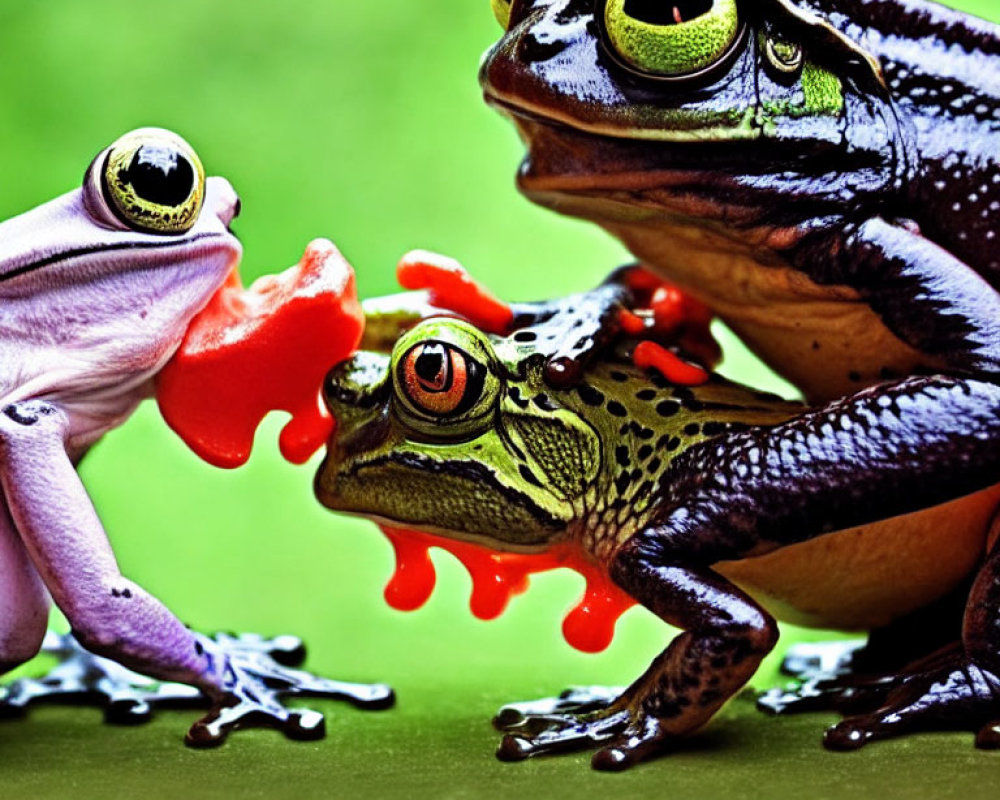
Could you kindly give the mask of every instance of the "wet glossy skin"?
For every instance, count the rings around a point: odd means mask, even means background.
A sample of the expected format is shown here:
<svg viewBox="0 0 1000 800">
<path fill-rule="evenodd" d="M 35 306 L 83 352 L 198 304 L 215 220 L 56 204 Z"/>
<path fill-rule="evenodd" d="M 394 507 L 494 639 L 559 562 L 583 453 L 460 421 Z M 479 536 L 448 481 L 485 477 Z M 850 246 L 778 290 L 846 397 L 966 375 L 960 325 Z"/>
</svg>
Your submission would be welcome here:
<svg viewBox="0 0 1000 800">
<path fill-rule="evenodd" d="M 518 183 L 531 200 L 594 221 L 622 240 L 638 259 L 709 305 L 766 361 L 820 407 L 803 415 L 802 426 L 774 429 L 766 447 L 737 447 L 718 454 L 730 474 L 727 487 L 691 486 L 695 496 L 624 546 L 611 573 L 628 582 L 631 568 L 672 587 L 662 611 L 689 610 L 691 577 L 669 571 L 676 558 L 699 567 L 758 553 L 762 541 L 800 542 L 845 525 L 866 524 L 967 494 L 1000 479 L 994 448 L 972 458 L 973 441 L 994 442 L 1000 406 L 1000 279 L 995 242 L 1000 201 L 1000 32 L 996 26 L 921 0 L 738 0 L 732 45 L 707 74 L 665 76 L 663 49 L 692 47 L 683 32 L 733 12 L 729 3 L 678 0 L 672 21 L 661 4 L 610 0 L 516 0 L 498 14 L 507 32 L 484 59 L 481 77 L 487 101 L 514 121 L 528 148 Z M 982 666 L 992 676 L 980 685 L 995 685 L 1000 662 L 1000 642 L 984 633 L 997 627 L 997 553 L 993 550 L 971 592 L 957 666 L 967 678 L 939 674 L 940 686 L 976 682 Z M 922 679 L 891 695 L 886 709 L 831 732 L 830 745 L 851 748 L 895 730 L 928 726 L 926 711 L 946 707 Z M 891 434 L 859 439 L 858 423 L 884 414 L 894 416 Z M 629 764 L 647 744 L 628 745 L 615 756 Z M 994 747 L 1000 733 L 987 725 L 976 741 Z M 647 25 L 628 53 L 618 40 Z M 955 387 L 965 395 L 961 411 L 953 405 Z M 919 402 L 899 402 L 918 385 Z M 734 506 L 733 492 L 756 497 Z"/>
<path fill-rule="evenodd" d="M 328 507 L 505 550 L 532 551 L 570 540 L 605 567 L 619 585 L 660 617 L 684 631 L 622 696 L 575 694 L 570 699 L 519 705 L 501 713 L 496 724 L 509 733 L 498 754 L 509 759 L 598 745 L 595 767 L 618 770 L 669 748 L 671 741 L 702 726 L 749 678 L 778 635 L 770 612 L 805 623 L 853 628 L 887 627 L 895 668 L 879 663 L 884 680 L 868 693 L 833 684 L 809 706 L 839 708 L 844 698 L 855 698 L 854 713 L 881 705 L 891 687 L 899 687 L 897 702 L 920 711 L 892 711 L 903 723 L 885 722 L 886 713 L 852 717 L 829 731 L 828 745 L 848 748 L 907 729 L 956 725 L 975 729 L 1000 715 L 989 687 L 1000 688 L 995 659 L 998 643 L 987 621 L 995 612 L 998 564 L 982 557 L 1000 494 L 977 466 L 996 468 L 992 444 L 969 430 L 997 425 L 975 409 L 993 387 L 919 378 L 904 382 L 888 396 L 866 393 L 859 408 L 811 409 L 714 378 L 702 387 L 680 387 L 632 367 L 607 315 L 580 311 L 626 298 L 613 284 L 534 312 L 526 306 L 520 320 L 541 319 L 506 338 L 489 337 L 455 320 L 426 320 L 397 341 L 390 354 L 363 351 L 330 373 L 323 392 L 339 427 L 315 482 L 318 498 Z M 977 572 L 964 633 L 973 657 L 956 652 L 929 668 L 901 669 L 901 660 L 958 638 L 960 610 L 921 620 L 918 634 L 893 626 L 953 593 L 962 603 Z M 588 338 L 603 329 L 576 386 L 554 385 L 545 364 L 568 337 Z M 917 459 L 951 458 L 961 465 L 947 481 L 924 480 L 920 506 L 909 495 Z M 937 426 L 936 405 L 950 408 L 948 428 L 937 441 L 909 440 L 903 423 Z M 965 499 L 875 525 L 845 528 L 976 490 Z M 823 482 L 803 481 L 794 458 L 826 462 Z M 930 687 L 955 670 L 966 676 L 945 698 Z M 850 482 L 859 477 L 877 486 L 877 499 L 855 494 Z M 888 439 L 898 444 L 897 463 L 887 466 L 877 444 Z M 836 450 L 815 446 L 827 431 L 838 441 Z M 987 726 L 980 743 L 994 744 Z M 782 711 L 800 701 L 782 698 Z"/>
<path fill-rule="evenodd" d="M 877 381 L 923 368 L 995 369 L 994 353 L 983 351 L 983 337 L 995 342 L 998 265 L 995 242 L 1000 196 L 997 161 L 1000 150 L 1000 47 L 995 26 L 923 2 L 800 2 L 793 7 L 818 14 L 814 27 L 799 25 L 777 1 L 739 4 L 749 30 L 735 60 L 709 82 L 666 84 L 621 69 L 596 24 L 591 0 L 518 1 L 511 6 L 509 31 L 488 54 L 481 73 L 486 99 L 515 122 L 529 150 L 518 177 L 521 190 L 537 202 L 596 221 L 625 242 L 639 258 L 711 305 L 762 357 L 816 400 L 831 399 Z M 802 46 L 806 68 L 789 86 L 768 70 L 759 37 L 771 24 Z M 817 74 L 830 75 L 840 91 L 818 92 Z M 926 288 L 945 279 L 949 286 L 941 300 L 927 296 Z M 882 64 L 882 78 L 850 46 Z M 963 317 L 977 332 L 956 327 L 955 316 Z M 846 38 L 832 41 L 827 22 Z"/>
<path fill-rule="evenodd" d="M 197 686 L 217 705 L 189 734 L 192 744 L 216 745 L 247 715 L 285 729 L 291 736 L 322 736 L 322 717 L 284 710 L 264 681 L 267 660 L 254 666 L 251 652 L 228 652 L 214 640 L 191 632 L 154 597 L 121 574 L 103 527 L 75 470 L 76 463 L 100 436 L 125 421 L 141 400 L 152 395 L 152 379 L 179 346 L 190 322 L 238 264 L 241 246 L 229 229 L 240 203 L 226 179 L 205 176 L 194 150 L 176 135 L 159 129 L 144 129 L 124 135 L 95 158 L 80 188 L 0 224 L 0 485 L 0 673 L 32 657 L 43 643 L 51 598 L 70 621 L 75 637 L 90 650 L 158 679 Z M 135 722 L 135 703 L 121 693 L 107 699 L 118 702 L 118 718 Z M 105 694 L 113 691 L 93 666 L 90 676 Z"/>
</svg>

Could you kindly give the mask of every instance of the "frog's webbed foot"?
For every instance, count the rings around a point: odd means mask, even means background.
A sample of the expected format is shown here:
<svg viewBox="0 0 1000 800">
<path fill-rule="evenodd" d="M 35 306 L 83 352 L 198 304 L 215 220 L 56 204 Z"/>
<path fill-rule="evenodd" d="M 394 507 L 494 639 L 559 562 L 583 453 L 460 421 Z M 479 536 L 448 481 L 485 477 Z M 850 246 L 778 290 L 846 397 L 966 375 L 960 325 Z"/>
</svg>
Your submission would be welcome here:
<svg viewBox="0 0 1000 800">
<path fill-rule="evenodd" d="M 849 717 L 828 729 L 824 737 L 824 745 L 831 749 L 842 750 L 858 749 L 869 742 L 915 732 L 940 730 L 971 730 L 977 732 L 976 745 L 981 748 L 1000 749 L 1000 675 L 971 659 L 958 647 L 950 647 L 915 664 L 894 679 L 881 704 L 870 712 Z"/>
<path fill-rule="evenodd" d="M 508 704 L 501 708 L 493 719 L 494 727 L 502 731 L 514 733 L 525 729 L 530 719 L 550 717 L 554 715 L 584 714 L 605 709 L 623 693 L 623 687 L 587 686 L 589 687 L 572 687 L 565 690 L 556 697 Z"/>
<path fill-rule="evenodd" d="M 291 635 L 267 638 L 254 634 L 233 635 L 221 633 L 210 638 L 197 635 L 209 649 L 225 659 L 226 690 L 206 717 L 195 724 L 188 736 L 188 742 L 197 746 L 219 745 L 233 728 L 254 725 L 269 725 L 280 728 L 291 738 L 321 738 L 324 731 L 322 714 L 303 709 L 284 709 L 279 699 L 294 696 L 342 699 L 362 709 L 384 709 L 394 704 L 393 690 L 382 684 L 359 684 L 326 679 L 295 669 L 306 657 L 301 640 Z M 22 678 L 0 689 L 0 716 L 22 716 L 31 704 L 42 703 L 94 704 L 104 708 L 106 722 L 117 724 L 137 724 L 149 721 L 155 708 L 205 708 L 213 702 L 196 688 L 182 683 L 156 681 L 126 668 L 112 660 L 88 652 L 69 634 L 47 633 L 42 651 L 59 658 L 59 663 L 42 678 Z"/>
<path fill-rule="evenodd" d="M 132 671 L 112 660 L 95 655 L 84 649 L 71 634 L 58 634 L 49 630 L 43 643 L 42 651 L 59 659 L 59 663 L 46 675 L 40 678 L 22 678 L 0 688 L 0 716 L 7 717 L 23 716 L 32 704 L 43 703 L 94 704 L 104 708 L 106 722 L 116 724 L 138 724 L 150 720 L 155 706 L 178 708 L 207 705 L 207 700 L 196 687 L 178 683 L 157 681 Z"/>
<path fill-rule="evenodd" d="M 629 692 L 620 688 L 595 686 L 570 688 L 557 697 L 507 705 L 500 710 L 493 721 L 494 727 L 506 733 L 497 751 L 498 758 L 505 761 L 520 761 L 534 756 L 563 753 L 598 747 L 592 761 L 594 767 L 607 770 L 624 769 L 666 748 L 668 741 L 674 738 L 663 729 L 658 719 L 646 712 L 641 702 L 628 702 Z"/>
<path fill-rule="evenodd" d="M 791 647 L 782 662 L 781 671 L 796 678 L 796 682 L 762 692 L 757 699 L 757 707 L 766 713 L 783 714 L 822 711 L 835 711 L 841 713 L 854 713 L 875 708 L 880 705 L 886 694 L 901 678 L 895 674 L 861 674 L 855 667 L 855 657 L 862 649 L 862 641 L 846 641 L 800 644 Z"/>
<path fill-rule="evenodd" d="M 763 692 L 758 699 L 758 708 L 766 713 L 779 714 L 818 711 L 833 711 L 845 714 L 872 712 L 881 705 L 889 692 L 916 671 L 932 669 L 957 651 L 962 618 L 971 583 L 963 583 L 952 592 L 931 604 L 870 633 L 867 641 L 853 640 L 797 644 L 788 649 L 781 665 L 782 672 L 795 678 L 795 683 Z"/>
<path fill-rule="evenodd" d="M 229 733 L 239 728 L 264 726 L 278 729 L 291 739 L 319 739 L 325 735 L 325 720 L 321 713 L 303 708 L 287 709 L 280 701 L 287 697 L 312 697 L 344 700 L 359 708 L 373 711 L 388 708 L 396 702 L 392 689 L 382 684 L 360 684 L 327 679 L 293 668 L 305 656 L 301 642 L 293 637 L 281 637 L 271 640 L 250 634 L 239 636 L 217 634 L 212 641 L 200 636 L 209 646 L 206 650 L 221 651 L 227 662 L 221 667 L 223 689 L 209 713 L 191 727 L 185 739 L 187 744 L 197 747 L 212 747 L 224 742 Z"/>
</svg>

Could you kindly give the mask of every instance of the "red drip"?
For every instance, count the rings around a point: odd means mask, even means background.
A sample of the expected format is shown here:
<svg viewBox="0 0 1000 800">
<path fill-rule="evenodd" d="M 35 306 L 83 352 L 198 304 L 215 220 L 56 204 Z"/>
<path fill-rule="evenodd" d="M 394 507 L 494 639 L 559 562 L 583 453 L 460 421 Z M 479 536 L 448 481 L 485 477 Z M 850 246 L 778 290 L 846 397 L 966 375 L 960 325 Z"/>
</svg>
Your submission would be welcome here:
<svg viewBox="0 0 1000 800">
<path fill-rule="evenodd" d="M 647 328 L 646 321 L 641 317 L 629 309 L 621 309 L 618 314 L 618 323 L 620 328 L 628 335 L 637 337 L 642 335 L 647 332 Z"/>
<path fill-rule="evenodd" d="M 427 251 L 415 250 L 404 255 L 397 265 L 397 280 L 403 288 L 411 290 L 428 290 L 432 305 L 450 310 L 464 317 L 477 327 L 486 332 L 501 335 L 508 331 L 513 320 L 513 313 L 510 306 L 496 298 L 491 292 L 471 277 L 458 261 L 445 256 Z"/>
<path fill-rule="evenodd" d="M 662 280 L 654 272 L 637 265 L 625 272 L 624 280 L 637 296 L 637 304 L 641 310 L 637 315 L 629 310 L 620 315 L 619 320 L 622 330 L 628 334 L 637 337 L 645 333 L 652 334 L 661 340 L 669 338 L 696 358 L 698 362 L 709 368 L 716 366 L 721 359 L 721 349 L 709 330 L 714 315 L 709 308 L 677 287 Z"/>
<path fill-rule="evenodd" d="M 407 611 L 419 608 L 429 599 L 435 584 L 435 571 L 428 552 L 431 547 L 438 547 L 454 555 L 469 572 L 473 585 L 470 608 L 475 617 L 486 620 L 496 618 L 505 610 L 511 598 L 526 591 L 531 574 L 563 567 L 574 569 L 586 579 L 586 589 L 582 598 L 566 615 L 562 628 L 564 637 L 571 646 L 586 652 L 601 652 L 611 643 L 617 619 L 636 602 L 614 584 L 600 565 L 584 559 L 577 544 L 567 543 L 557 545 L 542 553 L 524 554 L 494 551 L 484 547 L 422 532 L 381 526 L 396 553 L 396 569 L 385 590 L 385 598 L 390 607 Z"/>
<path fill-rule="evenodd" d="M 636 345 L 633 356 L 633 361 L 639 369 L 654 369 L 661 373 L 670 383 L 687 386 L 704 384 L 709 378 L 708 373 L 699 367 L 684 361 L 676 355 L 655 342 L 643 341 Z"/>
<path fill-rule="evenodd" d="M 293 416 L 280 433 L 279 446 L 285 459 L 302 464 L 328 440 L 334 425 L 319 395 L 323 379 L 331 366 L 349 357 L 359 342 L 365 320 L 356 296 L 353 270 L 330 241 L 319 239 L 311 242 L 299 264 L 276 276 L 265 276 L 245 290 L 236 271 L 193 321 L 180 348 L 156 379 L 156 397 L 165 420 L 200 457 L 216 466 L 231 468 L 242 465 L 249 457 L 256 429 L 269 410 L 285 410 Z"/>
</svg>

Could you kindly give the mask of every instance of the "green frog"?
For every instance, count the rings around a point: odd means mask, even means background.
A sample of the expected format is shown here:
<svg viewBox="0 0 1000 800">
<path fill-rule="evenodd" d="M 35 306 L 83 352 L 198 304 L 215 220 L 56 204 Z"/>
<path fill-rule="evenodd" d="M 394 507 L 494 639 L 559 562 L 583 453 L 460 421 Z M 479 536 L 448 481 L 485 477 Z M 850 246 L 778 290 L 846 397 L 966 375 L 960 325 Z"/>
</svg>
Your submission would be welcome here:
<svg viewBox="0 0 1000 800">
<path fill-rule="evenodd" d="M 638 290 L 619 274 L 592 292 L 536 306 L 515 306 L 512 327 L 503 335 L 488 335 L 462 319 L 426 318 L 397 338 L 383 330 L 327 376 L 323 394 L 338 426 L 315 482 L 317 497 L 330 508 L 505 551 L 531 553 L 574 544 L 634 600 L 682 631 L 624 693 L 584 692 L 508 707 L 494 721 L 506 733 L 498 753 L 505 760 L 595 746 L 594 767 L 616 771 L 674 747 L 677 739 L 703 726 L 747 681 L 778 639 L 775 617 L 825 627 L 910 631 L 894 638 L 920 653 L 933 648 L 922 619 L 946 620 L 952 642 L 922 663 L 858 683 L 824 686 L 821 693 L 831 707 L 851 705 L 856 713 L 827 732 L 827 744 L 848 749 L 905 731 L 937 727 L 971 727 L 984 747 L 1000 747 L 1000 557 L 990 529 L 1000 499 L 995 442 L 1000 422 L 991 405 L 997 388 L 989 382 L 932 375 L 909 378 L 823 407 L 791 402 L 713 376 L 701 386 L 681 386 L 633 364 L 634 335 L 615 323 L 638 303 Z M 570 341 L 588 353 L 579 376 L 569 385 L 550 366 Z M 964 617 L 951 598 L 968 601 Z"/>
</svg>

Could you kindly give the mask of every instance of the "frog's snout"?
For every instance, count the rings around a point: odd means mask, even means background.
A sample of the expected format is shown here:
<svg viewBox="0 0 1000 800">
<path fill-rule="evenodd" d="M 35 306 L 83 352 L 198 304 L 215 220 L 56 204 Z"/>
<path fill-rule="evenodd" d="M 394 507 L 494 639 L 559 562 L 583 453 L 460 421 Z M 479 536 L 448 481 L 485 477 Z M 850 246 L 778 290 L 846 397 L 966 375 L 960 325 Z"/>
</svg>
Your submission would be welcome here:
<svg viewBox="0 0 1000 800">
<path fill-rule="evenodd" d="M 382 354 L 362 351 L 331 369 L 324 383 L 324 397 L 336 417 L 339 408 L 369 411 L 388 402 L 390 387 L 388 368 L 388 357 Z"/>
<path fill-rule="evenodd" d="M 223 224 L 227 229 L 234 219 L 239 215 L 241 208 L 241 200 L 230 182 L 224 178 L 214 176 L 206 179 L 206 198 L 205 205 Z"/>
</svg>

